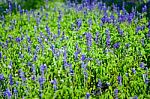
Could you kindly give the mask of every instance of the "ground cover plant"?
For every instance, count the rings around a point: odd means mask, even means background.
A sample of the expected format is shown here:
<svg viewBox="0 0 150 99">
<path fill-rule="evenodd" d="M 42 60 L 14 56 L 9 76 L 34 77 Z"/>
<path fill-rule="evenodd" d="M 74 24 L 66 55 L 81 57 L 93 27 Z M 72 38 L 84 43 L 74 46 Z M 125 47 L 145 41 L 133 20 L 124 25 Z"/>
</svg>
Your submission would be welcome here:
<svg viewBox="0 0 150 99">
<path fill-rule="evenodd" d="M 77 99 L 75 98 L 82 99 L 115 99 L 149 99 L 150 97 L 150 56 L 150 22 L 145 18 L 147 7 L 143 7 L 142 13 L 138 13 L 133 7 L 131 14 L 124 9 L 120 10 L 114 5 L 111 7 L 107 7 L 104 3 L 95 1 L 90 4 L 85 1 L 80 4 L 67 2 L 66 3 L 52 2 L 46 1 L 46 5 L 37 10 L 31 10 L 29 11 L 21 8 L 21 6 L 17 5 L 16 6 L 17 13 L 11 13 L 11 5 L 6 11 L 6 15 L 1 15 L 0 26 L 0 98 L 3 99 L 39 99 L 37 98 L 46 99 Z"/>
</svg>

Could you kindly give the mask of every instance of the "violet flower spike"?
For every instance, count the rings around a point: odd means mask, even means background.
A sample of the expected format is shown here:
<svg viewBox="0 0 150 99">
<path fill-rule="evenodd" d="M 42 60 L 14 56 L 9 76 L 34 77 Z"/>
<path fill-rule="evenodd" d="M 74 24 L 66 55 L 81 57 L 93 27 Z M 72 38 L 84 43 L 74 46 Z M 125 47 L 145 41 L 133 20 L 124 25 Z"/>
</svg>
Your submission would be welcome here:
<svg viewBox="0 0 150 99">
<path fill-rule="evenodd" d="M 12 94 L 9 88 L 8 87 L 4 93 L 5 94 L 3 95 L 8 97 L 8 99 L 11 99 Z"/>
<path fill-rule="evenodd" d="M 118 81 L 119 85 L 122 85 L 122 77 L 120 76 L 118 76 Z"/>
<path fill-rule="evenodd" d="M 115 43 L 113 46 L 116 50 L 117 49 L 120 47 L 120 42 Z"/>
<path fill-rule="evenodd" d="M 88 50 L 90 50 L 90 48 L 92 45 L 92 37 L 91 33 L 86 33 L 86 37 Z"/>
<path fill-rule="evenodd" d="M 114 91 L 115 99 L 118 99 L 118 89 L 115 89 Z"/>
<path fill-rule="evenodd" d="M 98 79 L 97 89 L 98 88 L 102 88 L 102 83 L 100 79 Z"/>
<path fill-rule="evenodd" d="M 9 77 L 9 84 L 12 86 L 14 84 L 12 76 L 12 74 L 10 74 Z"/>
</svg>

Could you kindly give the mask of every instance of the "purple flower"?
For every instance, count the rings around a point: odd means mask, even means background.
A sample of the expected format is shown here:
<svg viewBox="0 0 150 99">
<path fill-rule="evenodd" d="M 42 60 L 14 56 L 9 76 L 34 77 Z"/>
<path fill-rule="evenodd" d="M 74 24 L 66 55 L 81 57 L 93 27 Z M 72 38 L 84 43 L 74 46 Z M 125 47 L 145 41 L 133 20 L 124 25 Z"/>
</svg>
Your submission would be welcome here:
<svg viewBox="0 0 150 99">
<path fill-rule="evenodd" d="M 7 2 L 10 3 L 8 5 L 9 7 L 9 11 L 12 11 L 13 10 L 11 1 Z"/>
<path fill-rule="evenodd" d="M 142 61 L 140 64 L 141 69 L 142 68 L 144 68 L 144 63 Z"/>
<path fill-rule="evenodd" d="M 62 13 L 60 9 L 59 12 L 58 21 L 61 21 L 62 15 Z"/>
<path fill-rule="evenodd" d="M 76 61 L 78 57 L 78 52 L 77 50 L 74 54 L 75 58 Z"/>
<path fill-rule="evenodd" d="M 97 45 L 98 43 L 99 32 L 96 32 L 96 34 L 95 41 Z"/>
<path fill-rule="evenodd" d="M 24 75 L 24 71 L 23 73 L 22 69 L 19 70 L 20 78 L 24 81 L 26 81 L 26 79 Z"/>
<path fill-rule="evenodd" d="M 88 23 L 91 27 L 92 23 L 92 21 L 91 17 L 88 21 Z"/>
<path fill-rule="evenodd" d="M 38 55 L 34 54 L 33 59 L 33 61 L 36 61 L 37 60 L 37 56 Z"/>
<path fill-rule="evenodd" d="M 13 79 L 11 73 L 9 76 L 9 84 L 12 85 L 14 84 Z"/>
<path fill-rule="evenodd" d="M 8 99 L 11 99 L 12 94 L 11 93 L 10 89 L 8 87 L 4 93 L 4 97 L 5 96 L 7 95 Z"/>
<path fill-rule="evenodd" d="M 110 45 L 110 41 L 111 43 L 110 39 L 110 35 L 109 30 L 106 30 L 106 44 L 108 48 Z"/>
<path fill-rule="evenodd" d="M 32 75 L 31 79 L 34 80 L 36 79 L 35 75 Z"/>
<path fill-rule="evenodd" d="M 41 87 L 42 87 L 43 83 L 44 85 L 45 79 L 44 77 L 40 77 L 38 80 Z"/>
<path fill-rule="evenodd" d="M 84 61 L 85 61 L 86 57 L 86 55 L 82 54 L 81 56 L 81 60 Z"/>
<path fill-rule="evenodd" d="M 31 47 L 29 45 L 27 50 L 29 54 L 30 52 L 31 54 Z"/>
<path fill-rule="evenodd" d="M 142 12 L 146 12 L 147 10 L 147 6 L 145 4 L 143 8 L 142 6 Z"/>
<path fill-rule="evenodd" d="M 135 68 L 132 68 L 132 71 L 135 75 L 136 71 Z"/>
<path fill-rule="evenodd" d="M 21 41 L 21 40 L 18 36 L 16 39 L 16 42 L 20 43 Z"/>
<path fill-rule="evenodd" d="M 70 74 L 73 75 L 74 75 L 74 73 L 73 69 L 70 69 Z"/>
<path fill-rule="evenodd" d="M 54 80 L 51 81 L 51 84 L 53 84 L 54 91 L 58 90 L 57 89 L 57 82 L 55 77 Z"/>
<path fill-rule="evenodd" d="M 37 38 L 39 43 L 41 44 L 42 43 L 42 39 L 39 37 Z"/>
<path fill-rule="evenodd" d="M 130 44 L 129 43 L 125 45 L 128 49 L 130 45 Z"/>
<path fill-rule="evenodd" d="M 77 19 L 76 23 L 79 30 L 79 28 L 80 28 L 82 24 L 82 20 L 81 19 Z"/>
<path fill-rule="evenodd" d="M 55 45 L 51 45 L 51 49 L 53 53 L 54 55 L 55 53 Z"/>
<path fill-rule="evenodd" d="M 134 96 L 133 99 L 138 99 L 138 97 L 136 96 Z"/>
<path fill-rule="evenodd" d="M 2 74 L 0 74 L 0 81 L 3 80 L 4 80 L 4 75 Z"/>
<path fill-rule="evenodd" d="M 84 76 L 87 81 L 88 78 L 88 74 L 85 70 L 84 72 Z"/>
<path fill-rule="evenodd" d="M 120 42 L 115 43 L 113 46 L 116 50 L 117 49 L 120 47 Z"/>
<path fill-rule="evenodd" d="M 52 34 L 50 32 L 50 30 L 47 24 L 45 29 L 48 35 Z"/>
<path fill-rule="evenodd" d="M 86 37 L 88 50 L 90 50 L 90 48 L 92 45 L 92 37 L 91 33 L 86 33 Z"/>
<path fill-rule="evenodd" d="M 13 91 L 15 95 L 16 93 L 17 95 L 18 91 L 15 87 Z"/>
<path fill-rule="evenodd" d="M 90 93 L 87 92 L 86 95 L 86 99 L 89 99 L 90 97 Z"/>
<path fill-rule="evenodd" d="M 2 57 L 2 52 L 0 52 L 0 60 Z"/>
<path fill-rule="evenodd" d="M 98 88 L 102 88 L 102 83 L 100 79 L 98 79 L 98 83 L 97 86 Z"/>
<path fill-rule="evenodd" d="M 119 85 L 122 85 L 122 77 L 120 76 L 118 76 L 118 81 Z"/>
<path fill-rule="evenodd" d="M 147 35 L 148 38 L 150 38 L 150 29 Z"/>
<path fill-rule="evenodd" d="M 136 28 L 136 34 L 142 29 L 140 28 L 142 27 L 138 26 Z"/>
<path fill-rule="evenodd" d="M 42 74 L 43 75 L 44 75 L 44 71 L 47 67 L 45 63 L 44 65 L 42 65 L 40 66 L 40 70 Z"/>
<path fill-rule="evenodd" d="M 118 99 L 118 89 L 115 89 L 114 91 L 115 99 Z"/>
</svg>

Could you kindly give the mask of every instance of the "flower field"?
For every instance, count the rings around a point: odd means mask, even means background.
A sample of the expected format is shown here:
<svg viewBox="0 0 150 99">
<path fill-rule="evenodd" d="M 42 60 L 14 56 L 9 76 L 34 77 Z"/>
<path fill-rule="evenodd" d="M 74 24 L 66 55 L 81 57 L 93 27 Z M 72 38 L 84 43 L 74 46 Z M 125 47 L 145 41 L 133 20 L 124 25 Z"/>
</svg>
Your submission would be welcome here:
<svg viewBox="0 0 150 99">
<path fill-rule="evenodd" d="M 136 9 L 132 9 L 132 13 L 128 13 L 123 6 L 121 11 L 114 5 L 111 7 L 107 7 L 103 2 L 91 2 L 93 3 L 85 2 L 79 4 L 68 2 L 64 3 L 54 2 L 47 2 L 46 5 L 36 10 L 30 10 L 30 11 L 23 9 L 19 5 L 15 5 L 16 13 L 12 13 L 12 8 L 10 4 L 5 15 L 1 15 L 0 22 L 0 99 L 150 99 L 150 27 L 150 23 L 145 16 L 147 8 L 148 7 L 144 6 L 141 13 L 137 12 Z"/>
</svg>

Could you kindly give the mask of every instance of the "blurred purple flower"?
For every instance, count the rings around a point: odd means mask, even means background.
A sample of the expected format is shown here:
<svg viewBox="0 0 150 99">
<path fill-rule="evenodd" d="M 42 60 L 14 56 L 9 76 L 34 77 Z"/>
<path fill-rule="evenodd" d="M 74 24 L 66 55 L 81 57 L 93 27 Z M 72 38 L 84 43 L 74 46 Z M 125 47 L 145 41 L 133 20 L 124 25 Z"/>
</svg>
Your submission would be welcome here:
<svg viewBox="0 0 150 99">
<path fill-rule="evenodd" d="M 142 68 L 144 68 L 144 63 L 142 61 L 140 64 L 141 69 Z"/>
<path fill-rule="evenodd" d="M 88 73 L 84 70 L 83 74 L 84 72 L 84 77 L 86 81 L 88 78 Z M 86 68 L 85 67 L 85 69 L 86 69 Z"/>
<path fill-rule="evenodd" d="M 9 84 L 12 86 L 14 84 L 12 76 L 12 74 L 10 74 L 9 77 Z"/>
<path fill-rule="evenodd" d="M 120 76 L 118 76 L 118 81 L 119 85 L 122 85 L 122 77 Z"/>
<path fill-rule="evenodd" d="M 58 90 L 57 89 L 57 82 L 55 77 L 54 80 L 51 81 L 51 84 L 53 84 L 54 91 Z"/>
<path fill-rule="evenodd" d="M 136 71 L 135 68 L 132 68 L 132 71 L 135 75 Z"/>
<path fill-rule="evenodd" d="M 90 93 L 87 92 L 86 95 L 86 99 L 89 99 L 90 97 Z"/>
<path fill-rule="evenodd" d="M 92 37 L 91 33 L 86 33 L 86 37 L 88 50 L 90 50 L 90 48 L 92 45 Z"/>
<path fill-rule="evenodd" d="M 2 57 L 2 52 L 0 52 L 0 60 Z"/>
<path fill-rule="evenodd" d="M 20 43 L 21 41 L 21 40 L 18 36 L 16 39 L 16 42 Z"/>
<path fill-rule="evenodd" d="M 48 25 L 46 25 L 45 29 L 49 37 L 51 33 L 50 31 L 50 27 L 49 29 Z"/>
<path fill-rule="evenodd" d="M 130 44 L 128 42 L 125 46 L 128 48 L 129 48 Z"/>
<path fill-rule="evenodd" d="M 72 69 L 70 69 L 70 75 L 74 75 L 74 70 Z"/>
<path fill-rule="evenodd" d="M 140 25 L 139 27 L 138 25 L 136 28 L 136 34 L 138 34 L 138 33 L 141 29 Z"/>
<path fill-rule="evenodd" d="M 39 43 L 41 44 L 42 43 L 42 39 L 39 37 L 37 38 Z"/>
<path fill-rule="evenodd" d="M 38 55 L 34 54 L 33 59 L 33 61 L 36 61 L 37 60 L 37 56 Z"/>
<path fill-rule="evenodd" d="M 23 80 L 21 81 L 26 81 L 26 79 L 23 71 L 22 70 L 21 68 L 18 72 L 19 72 L 20 76 L 20 78 Z"/>
<path fill-rule="evenodd" d="M 142 8 L 142 12 L 146 12 L 147 10 L 147 6 L 145 4 Z"/>
<path fill-rule="evenodd" d="M 78 58 L 78 54 L 79 54 L 77 50 L 74 54 L 75 58 L 76 61 Z"/>
<path fill-rule="evenodd" d="M 86 55 L 82 54 L 81 56 L 81 60 L 84 61 L 85 61 L 86 57 Z"/>
<path fill-rule="evenodd" d="M 18 91 L 15 87 L 13 91 L 15 95 L 19 92 Z"/>
<path fill-rule="evenodd" d="M 96 35 L 95 40 L 96 44 L 98 44 L 99 34 L 99 32 L 96 32 Z"/>
<path fill-rule="evenodd" d="M 115 43 L 113 46 L 116 50 L 117 49 L 120 47 L 120 42 Z"/>
<path fill-rule="evenodd" d="M 31 77 L 32 80 L 35 80 L 36 78 L 35 74 L 34 76 L 33 74 Z"/>
<path fill-rule="evenodd" d="M 45 78 L 44 77 L 40 77 L 38 80 L 41 88 L 44 83 L 45 81 Z"/>
<path fill-rule="evenodd" d="M 40 70 L 43 76 L 44 74 L 44 72 L 47 67 L 45 63 L 44 65 L 42 65 L 40 66 Z"/>
<path fill-rule="evenodd" d="M 88 23 L 91 27 L 92 23 L 92 21 L 91 17 L 88 21 Z"/>
<path fill-rule="evenodd" d="M 36 69 L 34 64 L 33 64 L 31 69 L 31 73 L 32 71 L 35 75 L 36 72 Z"/>
<path fill-rule="evenodd" d="M 80 28 L 82 24 L 82 20 L 81 19 L 77 19 L 76 22 L 78 29 Z"/>
<path fill-rule="evenodd" d="M 102 88 L 102 83 L 100 79 L 98 79 L 97 89 L 98 88 Z"/>
<path fill-rule="evenodd" d="M 133 99 L 138 99 L 138 97 L 136 96 L 134 96 Z"/>
<path fill-rule="evenodd" d="M 11 99 L 12 94 L 9 88 L 8 87 L 4 93 L 5 94 L 3 95 L 8 97 L 8 99 Z"/>
<path fill-rule="evenodd" d="M 147 35 L 148 37 L 149 39 L 150 37 L 150 30 L 149 30 Z"/>
<path fill-rule="evenodd" d="M 110 34 L 109 30 L 106 30 L 106 44 L 108 48 L 110 45 L 110 41 L 111 43 L 110 38 Z"/>
<path fill-rule="evenodd" d="M 9 11 L 12 11 L 13 10 L 12 6 L 12 2 L 10 0 L 8 3 Z"/>
<path fill-rule="evenodd" d="M 118 89 L 115 89 L 114 91 L 115 99 L 118 99 Z"/>
<path fill-rule="evenodd" d="M 2 74 L 0 74 L 0 81 L 3 80 L 4 80 L 4 75 Z"/>
<path fill-rule="evenodd" d="M 60 9 L 59 12 L 58 21 L 61 21 L 62 15 L 62 11 Z"/>
</svg>

